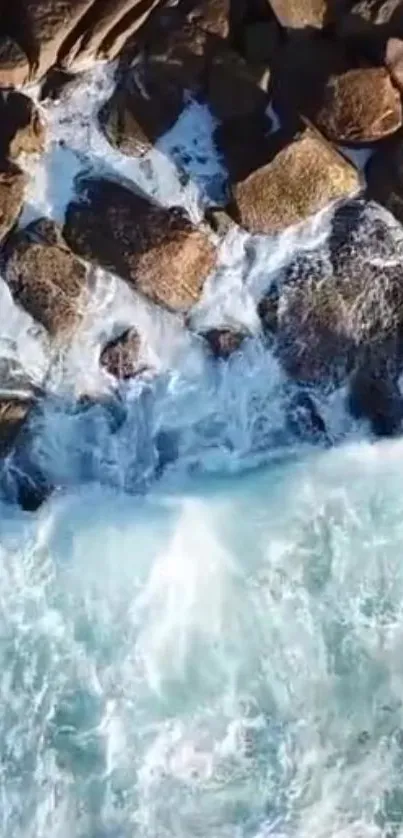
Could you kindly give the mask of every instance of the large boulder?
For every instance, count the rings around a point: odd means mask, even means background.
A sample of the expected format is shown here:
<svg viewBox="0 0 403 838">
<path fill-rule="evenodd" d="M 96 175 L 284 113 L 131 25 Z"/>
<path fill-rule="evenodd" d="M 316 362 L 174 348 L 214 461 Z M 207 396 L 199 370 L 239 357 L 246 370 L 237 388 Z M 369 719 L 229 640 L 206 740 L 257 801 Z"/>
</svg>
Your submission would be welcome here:
<svg viewBox="0 0 403 838">
<path fill-rule="evenodd" d="M 6 267 L 4 277 L 16 301 L 37 321 L 42 324 L 52 337 L 69 337 L 80 320 L 80 298 L 85 287 L 87 269 L 68 248 L 57 225 L 52 221 L 45 219 L 39 219 L 9 238 L 6 250 Z"/>
<path fill-rule="evenodd" d="M 67 209 L 64 235 L 72 249 L 82 257 L 118 274 L 135 289 L 155 302 L 173 310 L 187 310 L 199 299 L 204 282 L 216 263 L 215 249 L 204 232 L 193 225 L 185 211 L 179 208 L 163 208 L 117 183 L 104 179 L 92 179 L 82 182 L 81 198 L 69 204 Z"/>
<path fill-rule="evenodd" d="M 367 143 L 379 140 L 397 131 L 402 124 L 402 106 L 399 92 L 393 84 L 388 71 L 382 67 L 366 67 L 353 69 L 341 74 L 330 77 L 325 87 L 323 104 L 315 118 L 315 123 L 327 138 L 335 142 L 358 143 Z"/>
<path fill-rule="evenodd" d="M 28 153 L 42 152 L 44 146 L 45 130 L 38 111 L 33 101 L 23 94 L 14 90 L 0 90 L 0 121 L 1 125 L 0 148 L 0 156 L 15 159 L 23 152 Z"/>
<path fill-rule="evenodd" d="M 366 171 L 368 194 L 392 212 L 399 221 L 403 223 L 403 143 L 400 134 L 394 138 L 383 148 L 378 151 L 369 162 Z"/>
<path fill-rule="evenodd" d="M 300 222 L 324 208 L 333 201 L 351 196 L 359 190 L 359 176 L 355 169 L 312 129 L 308 127 L 276 154 L 270 162 L 255 171 L 244 180 L 233 186 L 233 202 L 229 209 L 231 216 L 243 227 L 253 234 L 271 234 L 280 232 L 289 226 Z"/>
<path fill-rule="evenodd" d="M 275 294 L 271 293 L 269 312 L 277 302 L 275 351 L 288 374 L 296 381 L 325 388 L 350 382 L 351 402 L 355 415 L 369 418 L 378 433 L 383 424 L 390 429 L 402 406 L 394 400 L 398 393 L 396 383 L 403 365 L 403 272 L 403 229 L 381 207 L 360 199 L 340 206 L 335 213 L 328 247 L 302 253 L 295 257 L 279 279 Z M 382 400 L 376 405 L 377 393 Z M 379 386 L 380 380 L 389 384 Z"/>
<path fill-rule="evenodd" d="M 377 58 L 382 57 L 387 39 L 391 37 L 403 37 L 403 8 L 401 0 L 356 0 L 355 2 L 348 4 L 344 14 L 337 23 L 337 32 L 345 39 L 349 39 L 354 44 L 367 52 L 369 56 Z"/>
<path fill-rule="evenodd" d="M 24 201 L 24 194 L 27 181 L 26 175 L 14 164 L 4 159 L 0 161 L 0 243 L 10 231 L 19 217 Z"/>
</svg>

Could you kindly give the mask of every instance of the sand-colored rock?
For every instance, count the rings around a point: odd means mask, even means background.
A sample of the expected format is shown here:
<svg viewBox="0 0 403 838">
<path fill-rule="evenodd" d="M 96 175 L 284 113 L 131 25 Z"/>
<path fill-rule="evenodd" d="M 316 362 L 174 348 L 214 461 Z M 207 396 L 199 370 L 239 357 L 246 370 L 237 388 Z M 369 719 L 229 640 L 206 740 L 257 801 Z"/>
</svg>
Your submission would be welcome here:
<svg viewBox="0 0 403 838">
<path fill-rule="evenodd" d="M 4 87 L 24 85 L 29 80 L 30 72 L 29 62 L 27 56 L 18 44 L 10 37 L 4 35 L 0 37 L 0 86 Z"/>
<path fill-rule="evenodd" d="M 287 28 L 303 29 L 305 27 L 312 27 L 320 29 L 332 22 L 341 15 L 346 5 L 345 0 L 268 0 L 273 11 L 281 25 Z"/>
<path fill-rule="evenodd" d="M 116 338 L 108 342 L 102 350 L 100 358 L 101 366 L 111 375 L 120 380 L 124 380 L 132 378 L 144 371 L 144 365 L 139 361 L 139 357 L 141 346 L 141 340 L 139 335 L 135 329 L 131 328 L 126 330 Z"/>
<path fill-rule="evenodd" d="M 7 244 L 5 279 L 16 301 L 37 321 L 42 324 L 52 337 L 69 337 L 81 318 L 80 298 L 85 286 L 87 270 L 68 248 L 57 225 L 48 219 L 40 219 L 12 236 Z"/>
<path fill-rule="evenodd" d="M 231 213 L 234 218 L 239 224 L 252 233 L 277 233 L 289 226 L 300 222 L 324 208 L 333 201 L 351 196 L 359 190 L 359 176 L 355 169 L 313 130 L 308 127 L 305 131 L 277 153 L 271 161 L 234 186 L 233 192 L 234 202 Z"/>
<path fill-rule="evenodd" d="M 26 175 L 22 172 L 20 168 L 8 161 L 0 160 L 0 242 L 4 239 L 16 222 L 21 212 L 24 200 L 24 194 L 27 181 Z"/>
<path fill-rule="evenodd" d="M 315 123 L 327 138 L 337 143 L 341 142 L 352 143 L 367 143 L 383 139 L 398 130 L 402 123 L 402 105 L 399 92 L 393 84 L 388 71 L 382 67 L 367 67 L 348 70 L 343 74 L 331 77 L 326 86 L 324 94 L 324 103 L 315 118 Z"/>
<path fill-rule="evenodd" d="M 125 280 L 135 289 L 155 302 L 172 310 L 187 311 L 199 298 L 206 278 L 215 267 L 216 259 L 215 249 L 203 231 L 195 227 L 181 208 L 166 209 L 112 181 L 100 179 L 83 182 L 83 200 L 74 201 L 68 206 L 64 234 L 72 250 L 85 259 L 113 271 Z"/>
</svg>

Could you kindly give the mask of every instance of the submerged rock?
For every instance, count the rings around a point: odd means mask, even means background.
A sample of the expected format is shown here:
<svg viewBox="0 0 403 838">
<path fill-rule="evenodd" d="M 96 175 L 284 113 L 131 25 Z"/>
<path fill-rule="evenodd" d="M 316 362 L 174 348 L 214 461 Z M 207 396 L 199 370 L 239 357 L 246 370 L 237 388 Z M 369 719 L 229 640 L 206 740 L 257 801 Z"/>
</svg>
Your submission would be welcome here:
<svg viewBox="0 0 403 838">
<path fill-rule="evenodd" d="M 15 299 L 36 320 L 43 325 L 52 337 L 68 336 L 80 321 L 80 297 L 85 287 L 87 270 L 68 248 L 56 223 L 47 219 L 39 219 L 13 235 L 7 244 L 5 278 Z"/>
<path fill-rule="evenodd" d="M 127 330 L 113 340 L 109 341 L 102 350 L 100 358 L 101 366 L 111 375 L 120 380 L 130 379 L 136 376 L 145 370 L 144 365 L 140 362 L 139 357 L 141 345 L 141 340 L 139 334 L 132 328 Z"/>
<path fill-rule="evenodd" d="M 286 417 L 287 423 L 291 431 L 298 437 L 304 441 L 311 442 L 327 442 L 327 435 L 325 423 L 311 395 L 305 391 L 298 391 L 291 396 L 287 402 L 286 407 Z"/>
<path fill-rule="evenodd" d="M 300 222 L 324 208 L 330 203 L 341 198 L 350 197 L 359 190 L 359 176 L 355 169 L 312 129 L 308 128 L 279 151 L 270 162 L 255 171 L 244 180 L 236 184 L 233 189 L 233 205 L 229 211 L 235 221 L 251 233 L 258 234 L 269 234 L 280 232 L 289 226 Z"/>
<path fill-rule="evenodd" d="M 358 419 L 366 419 L 370 422 L 373 433 L 380 437 L 395 435 L 401 430 L 403 415 L 403 398 L 396 380 L 389 378 L 386 370 L 374 370 L 370 367 L 358 370 L 351 379 L 348 402 L 351 413 Z"/>
<path fill-rule="evenodd" d="M 212 355 L 216 358 L 228 359 L 233 353 L 239 350 L 245 340 L 248 336 L 245 332 L 237 331 L 233 329 L 222 327 L 224 328 L 213 328 L 201 333 L 202 336 L 209 346 Z"/>
<path fill-rule="evenodd" d="M 2 241 L 12 228 L 17 220 L 23 207 L 24 199 L 24 194 L 27 181 L 27 177 L 19 167 L 7 160 L 0 160 L 0 241 Z"/>
<path fill-rule="evenodd" d="M 0 94 L 0 117 L 1 123 L 0 156 L 12 158 L 18 157 L 20 153 L 36 153 L 43 151 L 45 136 L 45 129 L 36 106 L 30 98 L 21 93 L 14 90 L 2 90 Z"/>
<path fill-rule="evenodd" d="M 82 257 L 115 272 L 137 290 L 155 302 L 173 310 L 186 311 L 199 299 L 206 277 L 214 269 L 216 261 L 215 249 L 204 232 L 193 225 L 185 211 L 179 208 L 162 208 L 111 180 L 86 180 L 82 185 L 82 198 L 68 206 L 64 231 L 66 239 L 73 250 Z"/>
</svg>

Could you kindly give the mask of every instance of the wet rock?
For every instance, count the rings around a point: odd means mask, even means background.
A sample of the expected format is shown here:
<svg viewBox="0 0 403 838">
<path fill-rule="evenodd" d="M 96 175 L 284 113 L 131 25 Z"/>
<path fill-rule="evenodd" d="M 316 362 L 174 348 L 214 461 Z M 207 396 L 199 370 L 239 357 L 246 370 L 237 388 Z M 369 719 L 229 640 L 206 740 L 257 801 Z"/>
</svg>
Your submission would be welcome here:
<svg viewBox="0 0 403 838">
<path fill-rule="evenodd" d="M 263 166 L 272 158 L 274 145 L 273 138 L 269 136 L 271 125 L 270 119 L 266 115 L 264 110 L 238 119 L 230 119 L 224 123 L 217 126 L 214 133 L 214 141 L 220 153 L 229 176 L 230 183 L 236 183 L 244 179 L 251 173 Z"/>
<path fill-rule="evenodd" d="M 259 303 L 258 310 L 259 315 L 264 331 L 267 335 L 274 336 L 278 327 L 278 315 L 279 293 L 277 286 L 273 286 Z"/>
<path fill-rule="evenodd" d="M 345 39 L 350 39 L 354 43 L 374 57 L 381 57 L 387 39 L 391 37 L 403 37 L 403 8 L 400 0 L 358 0 L 347 7 L 344 14 L 338 22 L 337 29 L 338 34 Z"/>
<path fill-rule="evenodd" d="M 243 36 L 243 52 L 248 63 L 257 65 L 270 64 L 273 60 L 281 46 L 279 28 L 275 20 L 258 20 L 245 25 Z"/>
<path fill-rule="evenodd" d="M 359 190 L 359 177 L 354 168 L 315 132 L 309 128 L 279 151 L 270 162 L 255 171 L 244 180 L 235 185 L 233 191 L 234 203 L 229 212 L 240 225 L 253 234 L 268 234 L 280 232 L 289 226 L 301 222 L 325 207 L 333 201 L 351 196 Z"/>
<path fill-rule="evenodd" d="M 189 12 L 185 6 L 188 20 L 211 33 L 219 36 L 224 39 L 229 37 L 235 16 L 233 6 L 231 0 L 203 0 L 196 2 L 188 2 Z M 241 19 L 245 10 L 245 0 L 238 0 L 236 15 L 237 23 Z"/>
<path fill-rule="evenodd" d="M 166 209 L 158 206 L 141 196 L 112 181 L 95 179 L 82 182 L 82 198 L 68 206 L 64 231 L 66 239 L 73 250 L 82 257 L 115 272 L 137 290 L 155 302 L 173 310 L 187 310 L 199 299 L 205 279 L 215 266 L 216 252 L 205 233 L 194 226 L 185 212 L 179 208 Z"/>
<path fill-rule="evenodd" d="M 315 118 L 315 123 L 327 138 L 336 142 L 359 143 L 367 143 L 379 140 L 397 131 L 402 123 L 402 106 L 399 92 L 393 84 L 387 69 L 380 67 L 352 69 L 341 75 L 331 77 L 326 85 L 323 105 Z"/>
<path fill-rule="evenodd" d="M 238 331 L 228 328 L 213 328 L 201 333 L 202 336 L 207 343 L 212 354 L 216 358 L 228 359 L 231 355 L 239 350 L 248 335 L 244 332 Z"/>
<path fill-rule="evenodd" d="M 403 287 L 401 272 L 403 256 L 403 232 L 390 215 L 375 204 L 357 200 L 340 206 L 335 213 L 328 253 L 324 248 L 300 254 L 291 262 L 278 285 L 277 325 L 275 350 L 287 373 L 295 380 L 324 387 L 345 384 L 357 370 L 385 369 L 389 380 L 396 380 L 402 365 Z"/>
<path fill-rule="evenodd" d="M 400 133 L 372 157 L 366 169 L 367 190 L 369 195 L 389 210 L 403 224 L 403 141 Z"/>
<path fill-rule="evenodd" d="M 24 424 L 31 409 L 33 402 L 31 399 L 7 397 L 0 396 L 0 456 L 3 457 L 8 453 L 21 429 Z"/>
<path fill-rule="evenodd" d="M 120 380 L 130 379 L 144 371 L 145 367 L 139 360 L 141 344 L 140 337 L 134 329 L 128 329 L 122 334 L 107 343 L 101 352 L 100 361 L 102 367 L 111 375 Z"/>
<path fill-rule="evenodd" d="M 390 379 L 384 369 L 373 370 L 369 367 L 358 370 L 351 378 L 348 403 L 351 412 L 356 418 L 368 420 L 375 435 L 382 437 L 394 435 L 400 431 L 403 417 L 403 399 L 397 381 Z"/>
<path fill-rule="evenodd" d="M 83 80 L 82 79 L 80 73 L 70 73 L 58 68 L 51 68 L 43 79 L 40 92 L 40 100 L 43 101 L 47 100 L 58 101 L 65 92 L 72 89 Z"/>
<path fill-rule="evenodd" d="M 5 279 L 15 299 L 36 320 L 43 325 L 52 337 L 69 336 L 80 320 L 80 298 L 85 286 L 87 269 L 71 252 L 62 237 L 60 230 L 54 222 L 47 219 L 40 219 L 12 236 L 7 245 Z"/>
<path fill-rule="evenodd" d="M 14 87 L 26 84 L 29 79 L 30 69 L 28 59 L 25 53 L 17 43 L 10 36 L 2 35 L 0 38 L 0 86 L 5 87 L 12 86 Z"/>
<path fill-rule="evenodd" d="M 21 152 L 34 153 L 42 151 L 44 146 L 45 130 L 38 111 L 32 100 L 23 94 L 14 90 L 0 91 L 0 119 L 1 123 L 0 156 L 12 158 L 16 158 Z"/>
<path fill-rule="evenodd" d="M 233 51 L 225 49 L 217 49 L 212 57 L 209 65 L 207 83 L 205 95 L 215 117 L 223 122 L 230 120 L 250 117 L 256 113 L 263 114 L 269 103 L 266 92 L 259 85 L 259 77 L 255 77 L 245 61 Z"/>
<path fill-rule="evenodd" d="M 0 243 L 10 231 L 19 217 L 24 201 L 24 194 L 27 181 L 26 175 L 14 164 L 8 161 L 0 161 Z"/>
<path fill-rule="evenodd" d="M 287 28 L 302 29 L 306 27 L 312 27 L 321 29 L 339 17 L 344 10 L 347 4 L 344 0 L 270 0 L 270 5 L 274 12 L 280 24 Z"/>
<path fill-rule="evenodd" d="M 290 429 L 296 436 L 305 441 L 312 442 L 327 441 L 327 436 L 325 423 L 312 397 L 305 391 L 297 391 L 289 400 L 286 406 L 286 411 L 287 423 Z"/>
</svg>

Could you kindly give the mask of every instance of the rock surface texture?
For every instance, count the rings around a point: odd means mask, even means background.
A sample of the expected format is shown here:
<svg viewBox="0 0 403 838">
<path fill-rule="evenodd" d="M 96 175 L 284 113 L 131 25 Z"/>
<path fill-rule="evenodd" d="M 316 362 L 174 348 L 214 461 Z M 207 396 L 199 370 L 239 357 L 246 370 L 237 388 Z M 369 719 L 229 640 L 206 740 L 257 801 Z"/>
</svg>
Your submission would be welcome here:
<svg viewBox="0 0 403 838">
<path fill-rule="evenodd" d="M 155 302 L 173 310 L 185 311 L 199 299 L 205 280 L 216 264 L 215 249 L 203 231 L 195 227 L 182 208 L 166 209 L 112 181 L 104 180 L 91 180 L 83 184 L 82 200 L 72 202 L 67 209 L 64 235 L 72 249 L 80 256 L 117 274 L 135 289 Z"/>
</svg>

